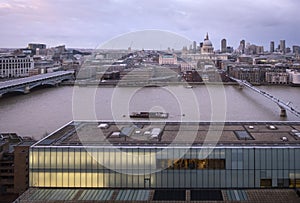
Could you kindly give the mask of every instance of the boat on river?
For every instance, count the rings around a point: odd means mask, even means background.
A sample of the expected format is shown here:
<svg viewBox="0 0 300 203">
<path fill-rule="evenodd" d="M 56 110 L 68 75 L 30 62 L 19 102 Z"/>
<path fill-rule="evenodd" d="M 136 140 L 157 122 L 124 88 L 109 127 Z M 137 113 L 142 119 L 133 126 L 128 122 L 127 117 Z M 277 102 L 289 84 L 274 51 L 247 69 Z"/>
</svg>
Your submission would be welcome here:
<svg viewBox="0 0 300 203">
<path fill-rule="evenodd" d="M 168 118 L 169 114 L 170 113 L 158 112 L 133 112 L 130 114 L 130 118 Z"/>
</svg>

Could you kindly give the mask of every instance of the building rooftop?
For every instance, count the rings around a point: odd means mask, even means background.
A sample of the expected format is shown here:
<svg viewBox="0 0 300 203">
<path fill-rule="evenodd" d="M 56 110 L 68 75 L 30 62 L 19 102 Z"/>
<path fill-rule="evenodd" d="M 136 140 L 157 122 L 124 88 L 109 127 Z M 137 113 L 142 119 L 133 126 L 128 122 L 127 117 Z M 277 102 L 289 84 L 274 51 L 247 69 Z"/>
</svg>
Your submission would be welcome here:
<svg viewBox="0 0 300 203">
<path fill-rule="evenodd" d="M 75 146 L 86 145 L 96 146 L 110 145 L 133 146 L 163 146 L 171 144 L 187 146 L 185 145 L 201 146 L 204 142 L 208 144 L 216 144 L 220 146 L 253 146 L 257 145 L 262 146 L 266 145 L 279 146 L 295 146 L 300 147 L 300 122 L 228 122 L 224 123 L 194 122 L 176 122 L 144 121 L 129 122 L 97 121 L 72 121 L 35 144 L 34 146 Z"/>
</svg>

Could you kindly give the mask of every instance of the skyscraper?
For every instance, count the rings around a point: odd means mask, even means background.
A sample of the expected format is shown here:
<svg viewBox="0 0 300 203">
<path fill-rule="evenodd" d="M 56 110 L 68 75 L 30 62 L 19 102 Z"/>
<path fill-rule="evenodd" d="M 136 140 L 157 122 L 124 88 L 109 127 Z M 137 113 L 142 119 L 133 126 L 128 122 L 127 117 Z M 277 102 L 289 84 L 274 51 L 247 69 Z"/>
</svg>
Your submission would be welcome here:
<svg viewBox="0 0 300 203">
<path fill-rule="evenodd" d="M 245 40 L 241 40 L 240 43 L 240 49 L 243 54 L 245 53 Z"/>
<path fill-rule="evenodd" d="M 270 44 L 270 53 L 273 53 L 275 50 L 275 45 L 274 41 L 271 41 Z"/>
<path fill-rule="evenodd" d="M 226 39 L 222 39 L 221 42 L 221 52 L 224 53 L 227 51 L 227 43 Z"/>
<path fill-rule="evenodd" d="M 197 42 L 195 41 L 193 41 L 193 52 L 196 53 L 197 47 Z"/>
<path fill-rule="evenodd" d="M 285 53 L 286 45 L 285 44 L 285 40 L 280 40 L 280 51 L 281 53 Z"/>
</svg>

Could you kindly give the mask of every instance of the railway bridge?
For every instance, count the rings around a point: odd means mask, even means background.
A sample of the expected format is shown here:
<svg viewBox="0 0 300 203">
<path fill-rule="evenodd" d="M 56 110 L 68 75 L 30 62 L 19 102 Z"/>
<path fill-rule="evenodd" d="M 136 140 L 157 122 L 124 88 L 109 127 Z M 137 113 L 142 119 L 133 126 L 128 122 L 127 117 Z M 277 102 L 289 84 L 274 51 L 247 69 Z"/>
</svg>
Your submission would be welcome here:
<svg viewBox="0 0 300 203">
<path fill-rule="evenodd" d="M 21 92 L 25 94 L 29 93 L 31 89 L 38 86 L 47 85 L 55 86 L 59 84 L 63 81 L 73 79 L 74 75 L 74 71 L 57 71 L 57 72 L 42 74 L 28 77 L 24 78 L 15 79 L 3 82 L 0 82 L 0 97 L 4 94 L 11 92 Z"/>
</svg>

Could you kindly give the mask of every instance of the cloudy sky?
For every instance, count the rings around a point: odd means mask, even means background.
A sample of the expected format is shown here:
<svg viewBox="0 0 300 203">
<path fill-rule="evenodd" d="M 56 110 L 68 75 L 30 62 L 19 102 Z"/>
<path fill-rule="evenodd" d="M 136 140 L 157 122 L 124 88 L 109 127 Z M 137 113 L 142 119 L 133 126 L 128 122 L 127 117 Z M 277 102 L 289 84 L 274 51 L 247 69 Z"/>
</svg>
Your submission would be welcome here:
<svg viewBox="0 0 300 203">
<path fill-rule="evenodd" d="M 264 45 L 267 51 L 269 47 L 269 41 L 274 40 L 277 46 L 280 39 L 285 39 L 287 46 L 300 45 L 300 0 L 196 0 L 0 0 L 0 47 L 24 47 L 30 42 L 46 43 L 49 47 L 64 44 L 68 47 L 94 48 L 125 34 L 145 30 L 161 30 L 198 42 L 203 41 L 207 31 L 214 45 L 215 49 L 219 49 L 221 39 L 226 38 L 229 46 L 237 47 L 240 40 L 244 39 L 248 42 L 259 45 Z M 112 48 L 127 47 L 131 44 L 133 48 L 152 48 L 153 42 L 145 37 L 142 31 L 136 38 L 125 43 L 114 43 Z M 165 48 L 166 38 L 155 37 L 160 42 L 157 48 Z M 168 44 L 169 47 L 177 48 L 182 45 L 175 39 Z M 144 39 L 142 45 L 136 42 Z"/>
</svg>

